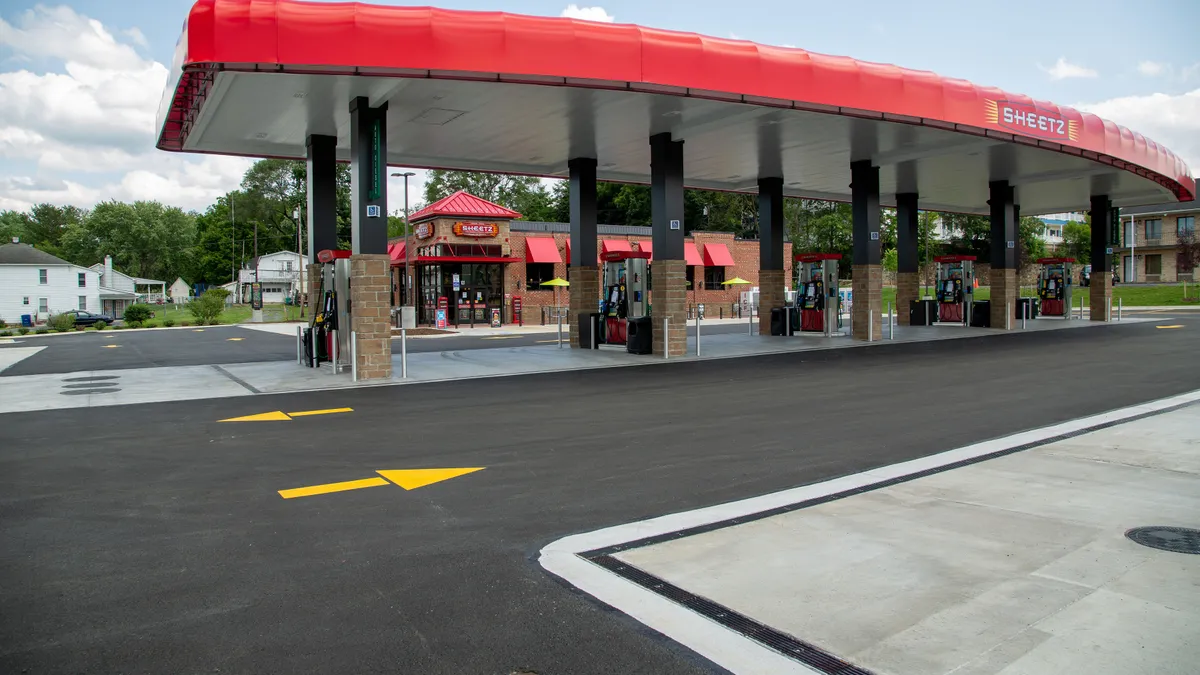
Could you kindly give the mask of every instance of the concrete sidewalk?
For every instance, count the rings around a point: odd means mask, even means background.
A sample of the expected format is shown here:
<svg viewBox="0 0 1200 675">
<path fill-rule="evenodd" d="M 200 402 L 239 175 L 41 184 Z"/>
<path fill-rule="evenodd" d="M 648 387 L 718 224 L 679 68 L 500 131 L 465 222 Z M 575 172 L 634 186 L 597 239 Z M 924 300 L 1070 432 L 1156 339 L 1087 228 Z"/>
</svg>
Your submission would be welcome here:
<svg viewBox="0 0 1200 675">
<path fill-rule="evenodd" d="M 1200 661 L 1200 557 L 1139 546 L 1124 535 L 1131 528 L 1150 526 L 1200 527 L 1200 396 L 1195 393 L 1117 413 L 1131 420 L 1111 427 L 1113 415 L 1037 432 L 1050 443 L 1022 451 L 1024 438 L 917 460 L 895 471 L 888 468 L 795 490 L 808 496 L 789 509 L 767 495 L 756 516 L 739 505 L 712 508 L 713 516 L 670 515 L 687 526 L 675 536 L 649 522 L 628 525 L 627 546 L 614 546 L 592 560 L 612 559 L 603 567 L 703 614 L 704 622 L 681 630 L 687 619 L 674 618 L 672 627 L 649 624 L 702 652 L 728 639 L 714 630 L 755 639 L 754 648 L 767 650 L 756 661 L 731 655 L 724 664 L 736 673 L 844 673 L 902 675 L 1057 675 L 1061 673 L 1191 675 Z M 651 615 L 645 604 L 623 607 L 615 590 L 597 597 L 625 611 Z M 604 531 L 579 544 L 577 550 L 604 542 Z M 1101 429 L 1073 436 L 1085 423 Z"/>
</svg>

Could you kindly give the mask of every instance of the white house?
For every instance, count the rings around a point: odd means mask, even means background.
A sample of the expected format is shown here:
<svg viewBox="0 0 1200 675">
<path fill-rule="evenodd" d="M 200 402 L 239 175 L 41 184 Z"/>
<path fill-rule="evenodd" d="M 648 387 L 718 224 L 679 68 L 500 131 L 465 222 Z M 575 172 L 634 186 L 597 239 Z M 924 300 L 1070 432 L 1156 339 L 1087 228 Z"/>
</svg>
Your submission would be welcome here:
<svg viewBox="0 0 1200 675">
<path fill-rule="evenodd" d="M 100 311 L 116 318 L 122 318 L 126 307 L 137 302 L 158 302 L 164 300 L 167 285 L 163 281 L 139 278 L 128 275 L 113 269 L 111 256 L 105 256 L 104 262 L 93 265 L 90 269 L 100 275 L 100 298 L 102 305 Z M 160 288 L 162 292 L 155 292 L 154 287 Z M 144 287 L 146 292 L 141 292 L 140 287 Z"/>
<path fill-rule="evenodd" d="M 191 295 L 191 287 L 179 277 L 170 285 L 168 290 L 171 300 L 176 303 L 180 303 L 187 302 Z"/>
<path fill-rule="evenodd" d="M 13 243 L 0 245 L 0 319 L 11 324 L 20 324 L 24 315 L 29 315 L 34 322 L 45 320 L 52 314 L 70 310 L 101 311 L 100 290 L 100 275 L 94 270 L 72 264 L 27 244 L 20 244 L 15 239 Z"/>
<path fill-rule="evenodd" d="M 250 285 L 256 281 L 262 283 L 262 295 L 264 303 L 282 303 L 289 297 L 295 299 L 299 293 L 306 293 L 307 279 L 304 271 L 304 258 L 301 254 L 288 251 L 282 251 L 261 256 L 256 261 L 252 261 L 239 271 L 239 290 L 238 297 L 240 302 L 250 302 Z"/>
</svg>

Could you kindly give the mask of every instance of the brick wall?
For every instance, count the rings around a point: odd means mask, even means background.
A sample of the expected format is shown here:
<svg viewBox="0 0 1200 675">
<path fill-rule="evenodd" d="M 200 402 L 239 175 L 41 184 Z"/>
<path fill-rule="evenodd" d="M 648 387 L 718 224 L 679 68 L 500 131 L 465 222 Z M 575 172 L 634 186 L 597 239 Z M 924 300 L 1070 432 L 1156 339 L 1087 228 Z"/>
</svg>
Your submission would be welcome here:
<svg viewBox="0 0 1200 675">
<path fill-rule="evenodd" d="M 389 321 L 392 295 L 390 284 L 391 279 L 389 257 L 385 254 L 357 254 L 350 257 L 351 274 L 350 284 L 351 302 L 351 328 L 357 339 L 356 351 L 357 373 L 359 380 L 383 380 L 391 378 L 391 333 Z"/>
</svg>

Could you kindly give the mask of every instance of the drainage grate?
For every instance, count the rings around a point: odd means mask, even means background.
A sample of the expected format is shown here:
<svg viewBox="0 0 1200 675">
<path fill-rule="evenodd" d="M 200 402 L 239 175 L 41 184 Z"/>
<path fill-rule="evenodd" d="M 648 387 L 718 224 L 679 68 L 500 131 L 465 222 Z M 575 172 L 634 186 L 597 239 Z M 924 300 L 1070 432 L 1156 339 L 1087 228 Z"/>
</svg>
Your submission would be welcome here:
<svg viewBox="0 0 1200 675">
<path fill-rule="evenodd" d="M 1192 554 L 1200 554 L 1200 530 L 1196 529 L 1167 526 L 1146 526 L 1132 529 L 1126 532 L 1125 536 L 1136 543 L 1156 549 L 1179 553 Z"/>
</svg>

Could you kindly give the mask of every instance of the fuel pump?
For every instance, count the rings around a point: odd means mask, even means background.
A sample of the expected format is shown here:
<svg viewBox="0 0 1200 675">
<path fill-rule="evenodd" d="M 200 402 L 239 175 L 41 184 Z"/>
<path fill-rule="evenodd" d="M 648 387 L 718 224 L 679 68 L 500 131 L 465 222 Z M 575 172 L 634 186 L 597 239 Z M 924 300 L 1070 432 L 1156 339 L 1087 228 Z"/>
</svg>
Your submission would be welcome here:
<svg viewBox="0 0 1200 675">
<path fill-rule="evenodd" d="M 334 350 L 334 336 L 338 337 L 337 352 L 348 357 L 350 348 L 350 250 L 322 250 L 316 256 L 321 265 L 320 286 L 309 327 L 304 334 L 305 351 L 309 367 L 319 367 L 320 362 L 332 362 Z"/>
<path fill-rule="evenodd" d="M 840 303 L 838 265 L 842 254 L 822 253 L 802 253 L 794 255 L 794 259 L 799 265 L 800 273 L 797 284 L 795 305 L 800 315 L 800 330 L 807 332 L 821 332 L 830 337 L 840 329 Z"/>
<path fill-rule="evenodd" d="M 970 319 L 973 302 L 973 294 L 975 279 L 973 267 L 976 256 L 935 256 L 937 275 L 936 295 L 938 304 L 938 322 L 953 322 L 966 324 Z"/>
<path fill-rule="evenodd" d="M 630 353 L 651 353 L 651 337 L 650 309 L 648 293 L 649 252 L 639 251 L 612 251 L 601 256 L 604 264 L 603 285 L 604 294 L 600 313 L 604 316 L 602 341 L 607 344 L 626 345 Z"/>
<path fill-rule="evenodd" d="M 1041 314 L 1051 316 L 1061 316 L 1069 320 L 1072 303 L 1072 266 L 1076 259 L 1071 258 L 1043 258 L 1036 261 L 1041 267 L 1037 289 L 1038 296 L 1040 300 Z"/>
</svg>

